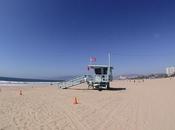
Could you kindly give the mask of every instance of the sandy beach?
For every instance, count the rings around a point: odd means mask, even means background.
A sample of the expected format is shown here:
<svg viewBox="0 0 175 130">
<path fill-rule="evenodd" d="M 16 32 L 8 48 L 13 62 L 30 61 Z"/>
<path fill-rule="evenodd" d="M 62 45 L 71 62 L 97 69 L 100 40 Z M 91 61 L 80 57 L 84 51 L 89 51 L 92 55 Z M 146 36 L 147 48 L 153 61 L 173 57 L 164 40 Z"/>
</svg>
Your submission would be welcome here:
<svg viewBox="0 0 175 130">
<path fill-rule="evenodd" d="M 175 130 L 175 93 L 175 79 L 150 79 L 150 80 L 131 82 L 126 80 L 124 81 L 113 81 L 111 85 L 114 89 L 101 91 L 93 90 L 88 90 L 86 83 L 70 89 L 59 89 L 55 86 L 44 86 L 12 87 L 1 86 L 0 97 L 0 130 L 73 130 L 142 130 Z M 76 96 L 78 100 L 78 104 L 73 104 L 74 98 Z M 20 90 L 22 90 L 22 95 L 19 95 Z"/>
</svg>

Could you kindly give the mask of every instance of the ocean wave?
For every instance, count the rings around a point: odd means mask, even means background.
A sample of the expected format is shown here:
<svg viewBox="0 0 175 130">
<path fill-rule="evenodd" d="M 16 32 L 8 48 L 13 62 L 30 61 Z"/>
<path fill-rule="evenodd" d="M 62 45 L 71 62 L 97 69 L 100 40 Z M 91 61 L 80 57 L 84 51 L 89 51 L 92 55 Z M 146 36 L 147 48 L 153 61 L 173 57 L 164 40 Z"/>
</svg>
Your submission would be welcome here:
<svg viewBox="0 0 175 130">
<path fill-rule="evenodd" d="M 0 85 L 3 86 L 11 86 L 24 85 L 22 86 L 29 85 L 54 85 L 58 83 L 48 82 L 29 82 L 15 81 L 0 81 Z"/>
</svg>

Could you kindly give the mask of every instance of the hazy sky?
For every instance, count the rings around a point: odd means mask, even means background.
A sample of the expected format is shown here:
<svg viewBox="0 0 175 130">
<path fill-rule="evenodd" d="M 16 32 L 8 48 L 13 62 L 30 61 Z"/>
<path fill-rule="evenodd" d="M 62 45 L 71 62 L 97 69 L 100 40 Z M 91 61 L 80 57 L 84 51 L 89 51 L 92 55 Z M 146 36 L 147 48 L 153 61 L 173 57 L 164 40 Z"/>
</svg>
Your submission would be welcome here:
<svg viewBox="0 0 175 130">
<path fill-rule="evenodd" d="M 141 73 L 164 72 L 166 66 L 175 65 L 175 1 L 163 0 L 0 0 L 0 76 L 26 77 L 43 78 L 52 78 L 65 75 L 79 74 L 87 72 L 87 66 L 90 56 L 96 56 L 98 64 L 103 64 L 107 63 L 107 53 L 111 51 L 112 65 L 114 66 L 116 74 Z"/>
</svg>

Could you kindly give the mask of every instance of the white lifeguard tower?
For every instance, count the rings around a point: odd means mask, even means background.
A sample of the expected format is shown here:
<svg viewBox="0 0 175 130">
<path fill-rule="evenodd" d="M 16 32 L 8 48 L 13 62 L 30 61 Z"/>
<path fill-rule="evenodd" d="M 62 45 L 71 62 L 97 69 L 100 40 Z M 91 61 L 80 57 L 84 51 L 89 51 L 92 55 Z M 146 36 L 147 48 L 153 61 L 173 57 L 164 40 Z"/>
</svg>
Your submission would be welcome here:
<svg viewBox="0 0 175 130">
<path fill-rule="evenodd" d="M 110 83 L 112 80 L 113 79 L 112 72 L 113 67 L 105 65 L 88 65 L 89 68 L 94 70 L 94 75 L 91 76 L 89 80 L 88 78 L 87 81 L 88 87 L 90 87 L 98 89 L 109 89 L 110 87 Z"/>
<path fill-rule="evenodd" d="M 63 82 L 62 82 L 58 84 L 60 88 L 65 88 L 63 89 L 67 88 L 72 87 L 85 82 L 88 84 L 88 88 L 90 88 L 90 87 L 94 89 L 109 89 L 110 87 L 110 83 L 113 79 L 112 73 L 113 67 L 111 65 L 110 54 L 107 56 L 109 57 L 109 61 L 108 65 L 100 65 L 92 64 L 88 65 L 89 70 L 90 69 L 93 69 L 94 70 L 94 74 L 91 75 L 87 75 L 79 76 L 73 79 Z"/>
</svg>

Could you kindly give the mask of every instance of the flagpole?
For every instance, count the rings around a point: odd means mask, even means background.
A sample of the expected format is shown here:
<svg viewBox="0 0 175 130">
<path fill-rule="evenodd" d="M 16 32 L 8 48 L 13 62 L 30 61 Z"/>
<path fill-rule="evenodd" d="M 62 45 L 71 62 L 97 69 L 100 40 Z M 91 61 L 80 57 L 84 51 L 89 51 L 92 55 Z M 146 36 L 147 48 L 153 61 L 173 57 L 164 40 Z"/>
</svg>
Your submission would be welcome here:
<svg viewBox="0 0 175 130">
<path fill-rule="evenodd" d="M 110 75 L 111 63 L 111 55 L 109 51 L 108 56 L 108 80 L 110 80 L 109 75 Z"/>
</svg>

